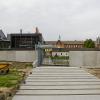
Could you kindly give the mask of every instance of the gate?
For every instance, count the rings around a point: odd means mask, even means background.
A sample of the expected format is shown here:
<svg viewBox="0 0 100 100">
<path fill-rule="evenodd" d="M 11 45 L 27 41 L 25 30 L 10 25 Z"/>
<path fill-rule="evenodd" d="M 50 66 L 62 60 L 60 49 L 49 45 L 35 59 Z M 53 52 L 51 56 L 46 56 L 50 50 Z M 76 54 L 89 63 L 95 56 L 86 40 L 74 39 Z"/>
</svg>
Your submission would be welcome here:
<svg viewBox="0 0 100 100">
<path fill-rule="evenodd" d="M 37 45 L 37 54 L 38 66 L 44 65 L 45 67 L 45 65 L 48 66 L 69 66 L 69 51 L 68 51 L 64 48 L 54 48 L 53 46 L 49 45 Z"/>
</svg>

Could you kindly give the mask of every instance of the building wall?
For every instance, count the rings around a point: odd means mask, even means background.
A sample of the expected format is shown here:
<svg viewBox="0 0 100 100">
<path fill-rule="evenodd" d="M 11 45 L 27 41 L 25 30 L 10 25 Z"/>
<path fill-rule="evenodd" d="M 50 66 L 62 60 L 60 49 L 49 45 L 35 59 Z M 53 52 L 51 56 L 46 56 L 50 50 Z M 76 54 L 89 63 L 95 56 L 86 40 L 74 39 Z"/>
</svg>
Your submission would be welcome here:
<svg viewBox="0 0 100 100">
<path fill-rule="evenodd" d="M 100 51 L 70 51 L 69 53 L 70 61 L 69 59 L 70 63 L 70 66 L 79 67 L 100 67 Z"/>
<path fill-rule="evenodd" d="M 36 57 L 35 52 L 34 50 L 30 51 L 32 50 L 27 51 L 29 50 L 25 51 L 27 50 L 21 51 L 23 50 L 20 51 L 14 50 L 12 51 L 0 51 L 0 61 L 12 61 L 25 62 L 31 62 L 35 61 Z"/>
</svg>

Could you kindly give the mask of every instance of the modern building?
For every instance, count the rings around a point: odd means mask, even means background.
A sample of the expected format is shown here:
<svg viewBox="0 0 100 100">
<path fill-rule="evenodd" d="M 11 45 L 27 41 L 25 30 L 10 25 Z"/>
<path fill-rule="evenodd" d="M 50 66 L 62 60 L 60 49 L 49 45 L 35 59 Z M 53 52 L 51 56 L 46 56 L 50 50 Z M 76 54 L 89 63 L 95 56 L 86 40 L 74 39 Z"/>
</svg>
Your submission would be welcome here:
<svg viewBox="0 0 100 100">
<path fill-rule="evenodd" d="M 7 36 L 10 41 L 10 44 L 11 48 L 18 49 L 35 49 L 35 45 L 39 43 L 41 43 L 42 45 L 43 41 L 42 32 L 41 34 L 36 26 L 36 32 L 34 33 L 23 33 L 21 29 L 20 32 L 21 33 L 16 33 L 8 34 L 8 36 Z"/>
</svg>

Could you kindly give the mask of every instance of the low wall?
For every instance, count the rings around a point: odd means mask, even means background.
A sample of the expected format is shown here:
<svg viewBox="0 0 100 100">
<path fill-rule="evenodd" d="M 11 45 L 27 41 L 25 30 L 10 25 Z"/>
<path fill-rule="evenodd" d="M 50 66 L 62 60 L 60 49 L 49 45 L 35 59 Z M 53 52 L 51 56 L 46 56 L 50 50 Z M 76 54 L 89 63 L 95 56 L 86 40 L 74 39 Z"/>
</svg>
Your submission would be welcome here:
<svg viewBox="0 0 100 100">
<path fill-rule="evenodd" d="M 69 65 L 72 66 L 82 66 L 83 64 L 83 56 L 82 51 L 69 51 Z"/>
<path fill-rule="evenodd" d="M 70 60 L 70 66 L 76 66 L 80 67 L 84 66 L 85 68 L 85 66 L 88 67 L 100 67 L 100 51 L 69 51 L 69 55 L 70 59 L 69 62 Z"/>
<path fill-rule="evenodd" d="M 22 50 L 24 51 L 20 50 L 2 50 L 4 51 L 0 51 L 0 61 L 12 61 L 25 62 L 31 62 L 35 61 L 36 57 L 35 52 L 34 50 Z"/>
<path fill-rule="evenodd" d="M 69 60 L 70 66 L 75 67 L 75 66 L 78 67 L 83 67 L 81 66 L 88 67 L 100 67 L 100 51 L 69 51 L 69 58 L 70 58 Z M 33 50 L 1 50 L 0 53 L 0 61 L 11 61 L 26 62 L 34 62 L 36 59 L 36 52 Z"/>
</svg>

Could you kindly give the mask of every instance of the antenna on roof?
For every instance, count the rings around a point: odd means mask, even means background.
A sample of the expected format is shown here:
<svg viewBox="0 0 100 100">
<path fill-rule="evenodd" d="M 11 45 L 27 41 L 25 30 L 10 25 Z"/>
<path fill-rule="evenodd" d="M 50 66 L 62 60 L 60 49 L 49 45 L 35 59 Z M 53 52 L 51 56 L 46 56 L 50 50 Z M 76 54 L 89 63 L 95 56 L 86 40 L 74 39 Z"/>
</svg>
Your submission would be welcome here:
<svg viewBox="0 0 100 100">
<path fill-rule="evenodd" d="M 20 29 L 20 34 L 22 34 L 22 29 Z"/>
<path fill-rule="evenodd" d="M 39 33 L 39 30 L 37 26 L 36 28 L 36 32 L 34 33 Z"/>
</svg>

